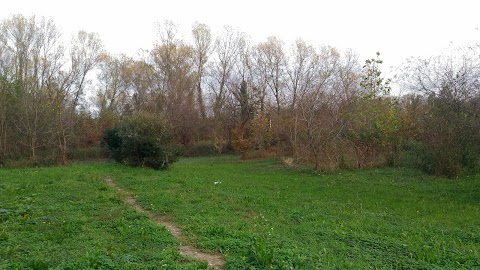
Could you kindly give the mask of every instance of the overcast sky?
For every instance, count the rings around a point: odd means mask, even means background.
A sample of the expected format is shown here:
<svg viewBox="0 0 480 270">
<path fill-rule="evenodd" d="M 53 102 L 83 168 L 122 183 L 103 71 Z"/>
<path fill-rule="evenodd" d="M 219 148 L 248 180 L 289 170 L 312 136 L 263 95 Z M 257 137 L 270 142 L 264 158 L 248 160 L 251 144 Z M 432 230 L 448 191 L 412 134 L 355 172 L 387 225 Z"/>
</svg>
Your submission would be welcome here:
<svg viewBox="0 0 480 270">
<path fill-rule="evenodd" d="M 128 1 L 84 0 L 80 1 L 36 0 L 3 1 L 0 10 L 0 18 L 4 19 L 13 14 L 20 13 L 26 16 L 34 15 L 52 17 L 67 38 L 80 29 L 100 33 L 108 51 L 115 53 L 135 54 L 139 49 L 150 49 L 157 36 L 155 21 L 172 20 L 182 27 L 184 36 L 188 36 L 191 25 L 196 21 L 209 25 L 215 35 L 225 25 L 236 27 L 251 36 L 254 41 L 262 41 L 272 35 L 278 36 L 288 44 L 298 38 L 302 38 L 313 45 L 330 45 L 342 50 L 350 48 L 359 53 L 361 61 L 373 57 L 378 50 L 386 66 L 398 66 L 409 56 L 427 56 L 439 53 L 450 46 L 480 43 L 480 16 L 478 15 L 480 4 L 474 0 L 439 1 L 411 0 L 396 1 L 354 0 L 309 1 L 305 0 L 234 0 L 179 0 L 157 1 L 138 0 Z"/>
</svg>

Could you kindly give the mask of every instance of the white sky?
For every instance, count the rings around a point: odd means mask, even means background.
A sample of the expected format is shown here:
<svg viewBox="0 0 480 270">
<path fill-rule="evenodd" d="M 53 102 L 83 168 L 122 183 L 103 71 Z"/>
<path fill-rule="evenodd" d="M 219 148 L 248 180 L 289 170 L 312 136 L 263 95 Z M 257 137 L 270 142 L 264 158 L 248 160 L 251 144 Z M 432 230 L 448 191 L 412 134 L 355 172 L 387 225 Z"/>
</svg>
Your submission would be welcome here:
<svg viewBox="0 0 480 270">
<path fill-rule="evenodd" d="M 350 48 L 359 53 L 361 62 L 375 56 L 375 52 L 379 51 L 386 67 L 400 65 L 405 58 L 412 56 L 427 56 L 440 53 L 443 48 L 468 44 L 480 43 L 480 19 L 479 12 L 480 2 L 473 0 L 438 1 L 422 0 L 382 0 L 331 0 L 327 1 L 289 0 L 178 0 L 156 1 L 139 0 L 131 1 L 84 0 L 80 1 L 56 0 L 17 0 L 3 2 L 0 7 L 0 18 L 4 19 L 13 14 L 20 13 L 26 16 L 34 15 L 52 17 L 68 39 L 75 31 L 84 30 L 99 33 L 109 52 L 133 55 L 140 49 L 150 49 L 156 39 L 155 22 L 169 19 L 179 24 L 183 29 L 184 36 L 188 36 L 192 22 L 199 21 L 210 26 L 214 34 L 220 31 L 225 24 L 238 28 L 252 37 L 254 41 L 262 41 L 274 34 L 289 43 L 300 37 L 313 45 L 330 45 L 342 50 Z"/>
</svg>

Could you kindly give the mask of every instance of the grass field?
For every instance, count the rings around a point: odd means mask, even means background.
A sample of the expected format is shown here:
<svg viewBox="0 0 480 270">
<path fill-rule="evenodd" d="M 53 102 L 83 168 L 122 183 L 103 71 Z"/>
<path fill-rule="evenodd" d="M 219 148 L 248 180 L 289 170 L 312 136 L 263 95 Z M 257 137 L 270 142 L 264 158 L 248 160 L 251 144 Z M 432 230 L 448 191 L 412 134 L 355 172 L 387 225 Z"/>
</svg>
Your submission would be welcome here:
<svg viewBox="0 0 480 270">
<path fill-rule="evenodd" d="M 165 229 L 154 225 L 145 215 L 137 213 L 123 204 L 117 192 L 105 184 L 104 179 L 109 175 L 122 188 L 129 191 L 143 207 L 156 213 L 170 216 L 172 221 L 182 228 L 187 242 L 207 251 L 220 252 L 226 255 L 226 269 L 474 269 L 480 268 L 480 175 L 453 180 L 437 179 L 409 169 L 391 168 L 321 174 L 288 167 L 273 159 L 267 160 L 241 161 L 235 156 L 182 159 L 167 171 L 132 168 L 110 163 L 85 164 L 66 167 L 17 170 L 0 170 L 0 269 L 46 269 L 50 268 L 71 269 L 99 268 L 108 269 L 204 269 L 207 264 L 192 261 L 179 255 L 176 249 L 178 243 Z"/>
</svg>

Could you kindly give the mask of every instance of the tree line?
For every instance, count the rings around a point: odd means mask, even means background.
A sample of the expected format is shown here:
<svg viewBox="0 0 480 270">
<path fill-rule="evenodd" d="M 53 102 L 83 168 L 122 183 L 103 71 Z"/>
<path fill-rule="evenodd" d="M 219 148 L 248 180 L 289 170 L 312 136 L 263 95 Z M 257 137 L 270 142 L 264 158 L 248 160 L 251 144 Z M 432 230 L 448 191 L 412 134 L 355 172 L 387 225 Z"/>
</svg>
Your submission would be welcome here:
<svg viewBox="0 0 480 270">
<path fill-rule="evenodd" d="M 478 167 L 480 126 L 479 56 L 477 47 L 465 48 L 447 56 L 439 56 L 426 59 L 411 59 L 400 69 L 399 81 L 408 94 L 397 96 L 391 95 L 391 80 L 383 77 L 381 70 L 382 61 L 379 54 L 361 63 L 353 50 L 342 52 L 331 46 L 313 46 L 300 39 L 289 45 L 274 36 L 256 44 L 246 34 L 228 26 L 215 36 L 206 24 L 194 23 L 189 40 L 180 38 L 177 25 L 168 21 L 157 24 L 159 42 L 140 56 L 113 55 L 105 51 L 99 35 L 80 31 L 66 46 L 60 39 L 61 34 L 53 20 L 15 15 L 2 21 L 0 28 L 0 164 L 23 160 L 33 164 L 66 163 L 79 152 L 98 147 L 105 131 L 139 114 L 154 116 L 141 119 L 160 119 L 167 122 L 178 150 L 186 154 L 234 151 L 246 158 L 270 156 L 288 156 L 299 162 L 312 163 L 318 171 L 393 165 L 413 165 L 432 173 L 453 176 Z M 93 96 L 84 95 L 87 86 L 96 90 Z"/>
</svg>

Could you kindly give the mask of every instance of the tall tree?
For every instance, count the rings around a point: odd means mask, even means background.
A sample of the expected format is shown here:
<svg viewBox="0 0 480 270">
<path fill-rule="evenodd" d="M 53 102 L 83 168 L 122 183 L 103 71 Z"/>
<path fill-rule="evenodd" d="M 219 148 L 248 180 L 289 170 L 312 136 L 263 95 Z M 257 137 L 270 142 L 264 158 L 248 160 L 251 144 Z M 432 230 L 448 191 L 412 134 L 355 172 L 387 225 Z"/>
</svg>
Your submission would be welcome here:
<svg viewBox="0 0 480 270">
<path fill-rule="evenodd" d="M 238 58 L 240 48 L 239 47 L 240 41 L 242 37 L 240 33 L 231 27 L 224 27 L 222 34 L 216 38 L 214 49 L 214 57 L 212 65 L 209 85 L 213 95 L 213 109 L 214 115 L 217 119 L 219 118 L 223 108 L 228 90 L 229 81 L 230 81 L 234 67 Z"/>
<path fill-rule="evenodd" d="M 22 147 L 16 148 L 21 152 L 23 146 L 29 150 L 31 161 L 37 161 L 38 149 L 47 146 L 50 142 L 53 129 L 51 119 L 54 112 L 51 108 L 56 108 L 52 102 L 50 87 L 55 82 L 54 77 L 59 71 L 62 64 L 63 48 L 59 41 L 60 33 L 53 21 L 43 18 L 37 21 L 35 17 L 26 18 L 21 15 L 15 15 L 3 21 L 1 27 L 1 52 L 6 56 L 4 60 L 10 61 L 4 66 L 9 66 L 6 75 L 7 79 L 15 82 L 17 92 L 13 101 L 16 107 L 12 111 L 12 127 L 18 134 L 18 141 Z"/>
<path fill-rule="evenodd" d="M 60 78 L 60 86 L 58 88 L 61 98 L 58 100 L 59 104 L 65 110 L 60 110 L 57 115 L 57 131 L 58 145 L 60 152 L 61 162 L 65 164 L 68 159 L 69 144 L 71 144 L 75 136 L 74 131 L 74 127 L 76 123 L 76 114 L 80 104 L 81 99 L 84 93 L 84 89 L 87 82 L 87 75 L 98 65 L 103 53 L 103 44 L 98 34 L 79 31 L 76 36 L 72 39 L 70 47 L 70 60 L 69 58 L 70 67 L 68 71 L 64 76 Z"/>
<path fill-rule="evenodd" d="M 197 134 L 198 113 L 195 108 L 195 82 L 194 59 L 194 49 L 180 40 L 176 39 L 175 32 L 175 25 L 170 22 L 166 22 L 160 29 L 161 42 L 155 46 L 151 53 L 152 64 L 159 82 L 158 95 L 159 110 L 165 114 L 167 119 L 171 122 L 177 135 L 177 140 L 184 145 L 190 144 Z"/>
<path fill-rule="evenodd" d="M 297 39 L 292 49 L 290 60 L 287 68 L 288 80 L 288 88 L 289 92 L 291 101 L 291 109 L 295 108 L 298 96 L 300 94 L 304 92 L 309 88 L 313 82 L 313 76 L 315 76 L 315 70 L 317 66 L 318 58 L 314 48 L 310 45 L 306 44 L 302 39 Z"/>
<path fill-rule="evenodd" d="M 129 95 L 128 90 L 129 84 L 127 76 L 129 64 L 133 61 L 125 55 L 115 56 L 104 54 L 99 66 L 100 71 L 97 78 L 98 82 L 97 97 L 96 103 L 100 112 L 109 111 L 119 116 L 124 115 L 126 110 L 127 110 L 126 105 L 128 103 Z"/>
<path fill-rule="evenodd" d="M 298 128 L 299 146 L 302 145 L 304 156 L 310 157 L 310 160 L 313 161 L 317 170 L 334 168 L 338 165 L 336 158 L 338 153 L 335 148 L 339 141 L 342 128 L 341 119 L 338 114 L 337 105 L 335 102 L 336 98 L 334 89 L 340 63 L 340 55 L 336 49 L 329 47 L 322 47 L 320 52 L 317 53 L 317 60 L 313 61 L 312 71 L 314 75 L 305 86 L 301 88 L 297 107 L 299 118 Z"/>
<path fill-rule="evenodd" d="M 286 59 L 284 48 L 284 43 L 276 37 L 269 37 L 266 42 L 260 43 L 257 47 L 257 63 L 259 66 L 265 81 L 273 96 L 276 105 L 277 113 L 280 113 L 284 100 L 285 91 Z"/>
<path fill-rule="evenodd" d="M 376 58 L 367 59 L 363 67 L 360 84 L 359 97 L 354 104 L 355 106 L 351 115 L 352 125 L 350 129 L 359 158 L 359 167 L 376 165 L 377 161 L 380 157 L 386 158 L 388 162 L 393 162 L 396 136 L 398 130 L 398 126 L 396 114 L 396 101 L 389 97 L 391 89 L 390 85 L 391 80 L 383 77 L 380 66 L 383 62 L 380 58 L 380 53 L 376 52 Z"/>
<path fill-rule="evenodd" d="M 310 89 L 314 88 L 315 76 L 317 75 L 318 63 L 319 58 L 315 50 L 312 46 L 308 45 L 302 40 L 298 39 L 293 46 L 287 69 L 288 79 L 287 85 L 290 97 L 290 111 L 293 112 L 293 118 L 290 123 L 291 129 L 290 136 L 292 143 L 294 157 L 298 158 L 299 154 L 298 139 L 299 112 L 297 103 L 299 98 Z"/>
<path fill-rule="evenodd" d="M 207 25 L 196 22 L 192 28 L 192 33 L 194 40 L 194 60 L 196 71 L 196 77 L 197 101 L 200 111 L 202 117 L 205 121 L 206 116 L 206 112 L 203 95 L 202 85 L 205 71 L 205 67 L 209 57 L 211 51 L 212 43 L 212 37 L 210 29 Z"/>
</svg>

